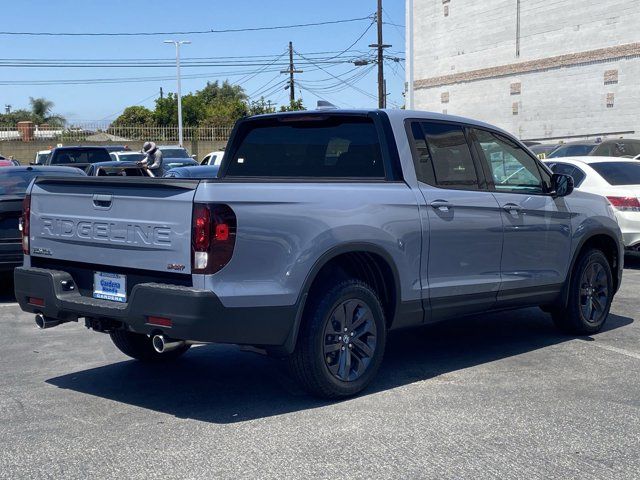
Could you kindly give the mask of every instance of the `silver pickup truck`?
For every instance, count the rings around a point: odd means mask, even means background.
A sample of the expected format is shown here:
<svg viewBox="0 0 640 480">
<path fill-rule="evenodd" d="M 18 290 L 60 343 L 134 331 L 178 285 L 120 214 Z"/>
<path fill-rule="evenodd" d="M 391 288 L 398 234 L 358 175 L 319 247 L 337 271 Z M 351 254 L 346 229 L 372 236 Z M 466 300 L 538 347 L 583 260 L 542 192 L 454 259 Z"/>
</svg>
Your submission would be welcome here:
<svg viewBox="0 0 640 480">
<path fill-rule="evenodd" d="M 23 219 L 24 266 L 15 270 L 15 292 L 22 310 L 35 313 L 38 325 L 45 328 L 82 318 L 92 330 L 109 333 L 115 345 L 128 356 L 149 361 L 175 359 L 195 343 L 229 343 L 251 346 L 288 359 L 295 377 L 313 394 L 333 398 L 356 394 L 370 383 L 382 361 L 388 330 L 416 326 L 490 310 L 539 306 L 551 314 L 558 327 L 574 335 L 598 332 L 607 318 L 612 299 L 620 285 L 623 263 L 621 236 L 610 204 L 602 197 L 575 191 L 571 177 L 552 173 L 512 135 L 486 124 L 464 118 L 414 111 L 354 111 L 326 110 L 250 117 L 237 123 L 216 179 L 37 178 L 25 200 Z"/>
</svg>

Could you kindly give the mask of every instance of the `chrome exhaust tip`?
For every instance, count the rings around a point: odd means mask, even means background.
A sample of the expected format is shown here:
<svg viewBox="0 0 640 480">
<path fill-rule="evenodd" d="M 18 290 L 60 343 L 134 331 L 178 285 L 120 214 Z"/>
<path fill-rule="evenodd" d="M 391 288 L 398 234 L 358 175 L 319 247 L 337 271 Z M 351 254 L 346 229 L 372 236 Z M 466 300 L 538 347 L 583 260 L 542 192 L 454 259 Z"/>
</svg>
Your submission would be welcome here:
<svg viewBox="0 0 640 480">
<path fill-rule="evenodd" d="M 176 340 L 168 338 L 161 334 L 157 335 L 154 335 L 152 339 L 152 344 L 155 351 L 160 354 L 172 351 L 184 346 L 186 342 L 182 340 Z"/>
<path fill-rule="evenodd" d="M 39 329 L 44 329 L 51 328 L 57 326 L 62 322 L 59 320 L 44 316 L 43 314 L 35 314 L 35 322 Z"/>
</svg>

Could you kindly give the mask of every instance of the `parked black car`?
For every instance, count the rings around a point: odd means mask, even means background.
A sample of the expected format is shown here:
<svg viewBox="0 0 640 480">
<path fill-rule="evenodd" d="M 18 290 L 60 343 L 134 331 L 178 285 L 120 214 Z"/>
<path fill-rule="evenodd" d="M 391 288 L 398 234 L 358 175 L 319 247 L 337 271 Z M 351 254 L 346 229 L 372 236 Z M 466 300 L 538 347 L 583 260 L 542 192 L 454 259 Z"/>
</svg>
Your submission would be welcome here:
<svg viewBox="0 0 640 480">
<path fill-rule="evenodd" d="M 84 172 L 76 168 L 68 167 L 15 166 L 0 168 L 0 274 L 12 271 L 14 267 L 22 265 L 22 256 L 21 237 L 19 229 L 19 219 L 22 213 L 22 204 L 26 190 L 33 178 L 40 176 L 85 176 Z"/>
<path fill-rule="evenodd" d="M 137 162 L 123 161 L 113 161 L 109 162 L 102 162 L 94 163 L 88 166 L 85 171 L 88 176 L 124 176 L 129 177 L 133 176 L 138 177 L 151 177 L 152 175 L 149 170 L 141 167 Z"/>
<path fill-rule="evenodd" d="M 80 168 L 84 170 L 91 164 L 99 162 L 108 162 L 112 161 L 108 151 L 105 147 L 91 146 L 66 146 L 64 147 L 58 147 L 52 150 L 51 154 L 46 161 L 45 165 L 62 166 L 68 166 Z"/>
<path fill-rule="evenodd" d="M 596 140 L 568 142 L 561 145 L 546 156 L 547 159 L 574 156 L 603 156 L 624 157 L 633 158 L 640 153 L 640 140 L 636 139 L 607 139 L 600 141 Z"/>
</svg>

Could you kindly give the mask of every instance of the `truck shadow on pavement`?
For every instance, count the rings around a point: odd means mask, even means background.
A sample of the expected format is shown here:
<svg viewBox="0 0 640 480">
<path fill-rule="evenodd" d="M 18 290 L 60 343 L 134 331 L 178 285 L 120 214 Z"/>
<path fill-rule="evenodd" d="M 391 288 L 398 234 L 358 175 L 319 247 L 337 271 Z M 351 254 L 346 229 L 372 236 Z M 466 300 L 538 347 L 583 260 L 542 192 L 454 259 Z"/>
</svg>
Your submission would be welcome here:
<svg viewBox="0 0 640 480">
<path fill-rule="evenodd" d="M 11 302 L 15 302 L 14 286 L 13 281 L 13 277 L 12 273 L 0 272 L 0 304 L 5 303 Z"/>
<path fill-rule="evenodd" d="M 627 269 L 640 270 L 640 255 L 636 254 L 626 254 L 624 260 L 624 265 L 625 269 Z"/>
<path fill-rule="evenodd" d="M 214 423 L 232 423 L 322 407 L 333 403 L 313 398 L 306 394 L 290 379 L 284 362 L 248 352 L 241 352 L 236 347 L 211 345 L 192 348 L 184 357 L 172 363 L 147 365 L 134 361 L 124 361 L 48 379 L 47 383 L 58 387 L 176 416 Z M 446 381 L 445 374 L 545 348 L 575 339 L 557 332 L 548 316 L 537 308 L 464 318 L 453 322 L 391 333 L 382 367 L 373 383 L 361 396 L 365 396 L 421 381 Z M 632 323 L 634 319 L 611 314 L 603 331 L 621 328 Z"/>
</svg>

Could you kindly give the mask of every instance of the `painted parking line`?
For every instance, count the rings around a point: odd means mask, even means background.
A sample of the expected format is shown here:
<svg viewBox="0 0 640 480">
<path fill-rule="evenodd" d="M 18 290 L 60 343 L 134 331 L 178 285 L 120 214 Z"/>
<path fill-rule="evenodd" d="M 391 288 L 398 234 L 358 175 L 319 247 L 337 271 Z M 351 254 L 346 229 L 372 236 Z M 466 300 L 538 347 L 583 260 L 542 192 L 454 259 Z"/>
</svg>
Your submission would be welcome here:
<svg viewBox="0 0 640 480">
<path fill-rule="evenodd" d="M 11 303 L 0 303 L 0 308 L 5 307 L 15 307 L 19 305 L 17 302 L 13 302 Z"/>
<path fill-rule="evenodd" d="M 635 352 L 628 350 L 612 346 L 600 343 L 596 341 L 588 341 L 589 345 L 590 345 L 606 350 L 624 355 L 633 358 L 640 359 L 640 353 Z"/>
</svg>

